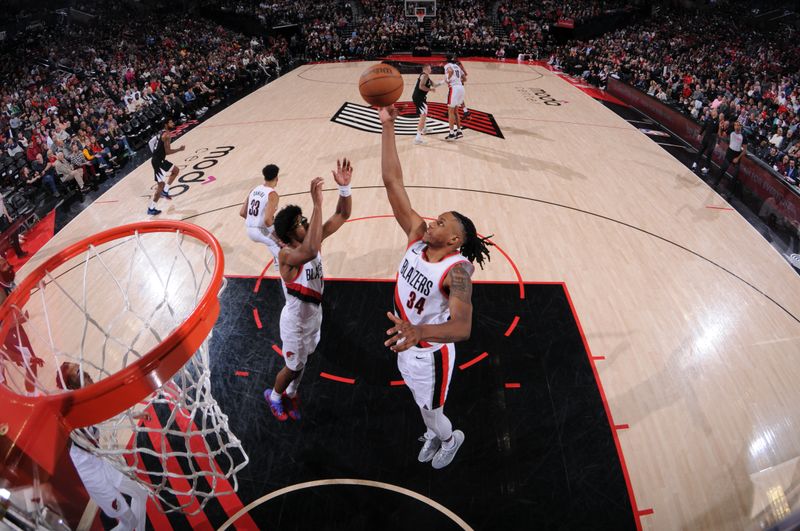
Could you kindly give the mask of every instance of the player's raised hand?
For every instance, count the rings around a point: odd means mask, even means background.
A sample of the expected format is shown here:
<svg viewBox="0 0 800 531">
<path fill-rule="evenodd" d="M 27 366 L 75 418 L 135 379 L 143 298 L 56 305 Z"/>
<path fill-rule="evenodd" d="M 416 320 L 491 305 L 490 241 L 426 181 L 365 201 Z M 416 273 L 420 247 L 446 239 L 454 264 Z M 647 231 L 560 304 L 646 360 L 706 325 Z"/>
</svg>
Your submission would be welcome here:
<svg viewBox="0 0 800 531">
<path fill-rule="evenodd" d="M 336 170 L 331 170 L 335 181 L 339 186 L 346 186 L 350 184 L 352 176 L 353 168 L 350 161 L 345 158 L 341 161 L 337 159 L 337 166 Z"/>
<path fill-rule="evenodd" d="M 390 312 L 387 312 L 387 317 L 396 325 L 387 330 L 387 335 L 393 336 L 383 343 L 394 352 L 402 352 L 415 345 L 420 342 L 420 336 L 418 328 L 407 321 L 401 319 Z"/>
<path fill-rule="evenodd" d="M 380 120 L 382 124 L 392 123 L 396 118 L 399 114 L 399 110 L 392 105 L 387 107 L 381 107 L 379 110 L 379 114 Z"/>
<path fill-rule="evenodd" d="M 310 191 L 314 205 L 317 206 L 322 205 L 322 199 L 323 195 L 322 192 L 324 181 L 321 177 L 315 177 L 311 182 Z"/>
</svg>

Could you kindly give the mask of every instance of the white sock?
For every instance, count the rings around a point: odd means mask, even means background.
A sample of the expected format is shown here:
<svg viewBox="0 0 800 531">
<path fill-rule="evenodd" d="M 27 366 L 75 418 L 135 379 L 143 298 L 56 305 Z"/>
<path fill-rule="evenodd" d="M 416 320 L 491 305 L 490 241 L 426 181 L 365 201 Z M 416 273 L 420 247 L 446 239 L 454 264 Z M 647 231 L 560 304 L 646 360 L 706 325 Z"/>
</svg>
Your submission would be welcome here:
<svg viewBox="0 0 800 531">
<path fill-rule="evenodd" d="M 156 202 L 151 200 L 151 202 L 149 208 L 150 209 L 156 209 Z"/>
<path fill-rule="evenodd" d="M 165 193 L 169 193 L 170 186 L 168 185 L 170 184 L 165 183 L 164 186 L 163 190 Z"/>
<path fill-rule="evenodd" d="M 455 444 L 455 437 L 451 435 L 450 439 L 445 441 L 442 441 L 442 447 L 446 449 L 447 450 L 454 448 Z"/>
<path fill-rule="evenodd" d="M 279 402 L 281 399 L 281 395 L 276 392 L 274 388 L 273 388 L 270 394 L 270 400 L 274 402 Z"/>
<path fill-rule="evenodd" d="M 416 140 L 421 140 L 421 133 L 418 131 L 416 135 Z"/>
<path fill-rule="evenodd" d="M 287 387 L 286 392 L 287 396 L 292 398 L 296 396 L 299 386 L 301 380 L 304 374 L 304 368 L 299 375 L 295 379 L 291 381 Z"/>
<path fill-rule="evenodd" d="M 463 109 L 464 113 L 470 112 L 469 111 L 466 105 L 464 105 Z"/>
</svg>

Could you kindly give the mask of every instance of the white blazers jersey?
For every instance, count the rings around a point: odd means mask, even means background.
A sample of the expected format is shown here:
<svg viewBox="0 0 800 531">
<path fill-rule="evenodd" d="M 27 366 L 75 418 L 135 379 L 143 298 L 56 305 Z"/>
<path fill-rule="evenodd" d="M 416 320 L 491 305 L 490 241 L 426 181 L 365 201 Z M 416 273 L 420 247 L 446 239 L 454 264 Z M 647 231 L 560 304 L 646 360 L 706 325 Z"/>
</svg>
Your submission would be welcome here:
<svg viewBox="0 0 800 531">
<path fill-rule="evenodd" d="M 297 275 L 291 282 L 286 282 L 281 276 L 281 281 L 284 286 L 287 297 L 286 306 L 301 304 L 305 303 L 313 306 L 318 307 L 322 301 L 322 297 L 324 286 L 324 281 L 321 255 L 319 252 L 315 258 L 305 263 L 300 269 Z"/>
<path fill-rule="evenodd" d="M 246 227 L 268 228 L 265 223 L 264 218 L 264 212 L 267 206 L 268 198 L 271 193 L 276 190 L 264 185 L 259 185 L 250 192 L 248 199 L 246 223 Z"/>
<path fill-rule="evenodd" d="M 446 81 L 450 87 L 458 86 L 462 86 L 464 84 L 462 82 L 463 72 L 459 65 L 454 63 L 447 63 L 445 67 L 445 75 L 447 75 L 447 69 L 453 69 L 453 75 L 448 79 L 446 76 Z"/>
<path fill-rule="evenodd" d="M 458 263 L 464 264 L 471 275 L 474 267 L 461 253 L 454 253 L 435 263 L 428 262 L 426 256 L 426 244 L 419 240 L 409 246 L 399 266 L 394 301 L 396 312 L 404 319 L 415 325 L 445 323 L 449 318 L 449 296 L 446 292 L 443 284 L 448 273 Z M 423 341 L 411 348 L 420 351 L 432 352 L 438 350 L 442 345 Z"/>
</svg>

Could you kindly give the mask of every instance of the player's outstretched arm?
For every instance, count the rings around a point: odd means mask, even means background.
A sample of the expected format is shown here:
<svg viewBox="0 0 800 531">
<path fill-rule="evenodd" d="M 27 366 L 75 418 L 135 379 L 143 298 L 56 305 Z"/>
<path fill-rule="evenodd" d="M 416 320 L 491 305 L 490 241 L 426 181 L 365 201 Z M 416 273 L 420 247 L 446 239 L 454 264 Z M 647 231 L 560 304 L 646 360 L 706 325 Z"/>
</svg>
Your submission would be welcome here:
<svg viewBox="0 0 800 531">
<path fill-rule="evenodd" d="M 324 182 L 320 176 L 311 181 L 311 194 L 313 202 L 313 210 L 305 238 L 301 245 L 295 248 L 286 247 L 281 250 L 281 254 L 280 265 L 295 268 L 300 266 L 316 257 L 321 247 L 322 235 L 322 189 Z"/>
<path fill-rule="evenodd" d="M 472 314 L 472 283 L 467 264 L 458 263 L 452 268 L 445 281 L 445 286 L 449 285 L 449 301 L 450 319 L 444 323 L 433 325 L 414 325 L 387 312 L 387 316 L 394 323 L 393 327 L 387 330 L 387 335 L 392 336 L 384 343 L 395 352 L 401 352 L 422 341 L 438 343 L 448 343 L 468 340 L 471 334 Z"/>
<path fill-rule="evenodd" d="M 394 124 L 398 111 L 394 106 L 380 108 L 379 113 L 383 127 L 382 136 L 382 161 L 381 165 L 383 182 L 395 217 L 401 227 L 408 236 L 410 242 L 421 238 L 425 231 L 425 222 L 419 214 L 412 209 L 408 195 L 404 187 L 402 170 L 396 146 Z"/>
<path fill-rule="evenodd" d="M 352 206 L 351 189 L 350 187 L 353 169 L 351 162 L 345 158 L 341 161 L 337 159 L 337 166 L 336 170 L 332 170 L 333 177 L 339 188 L 339 197 L 335 213 L 323 224 L 323 240 L 338 230 L 349 218 L 351 214 Z"/>
</svg>

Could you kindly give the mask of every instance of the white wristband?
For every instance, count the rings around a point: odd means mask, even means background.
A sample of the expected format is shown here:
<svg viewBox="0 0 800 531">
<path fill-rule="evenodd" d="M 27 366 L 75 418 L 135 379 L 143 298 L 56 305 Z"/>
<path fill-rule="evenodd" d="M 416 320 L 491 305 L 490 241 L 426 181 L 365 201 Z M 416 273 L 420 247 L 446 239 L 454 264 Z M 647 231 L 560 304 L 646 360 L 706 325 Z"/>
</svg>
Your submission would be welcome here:
<svg viewBox="0 0 800 531">
<path fill-rule="evenodd" d="M 349 197 L 351 194 L 351 187 L 348 183 L 348 185 L 340 185 L 338 186 L 339 190 L 339 193 L 341 197 Z"/>
</svg>

